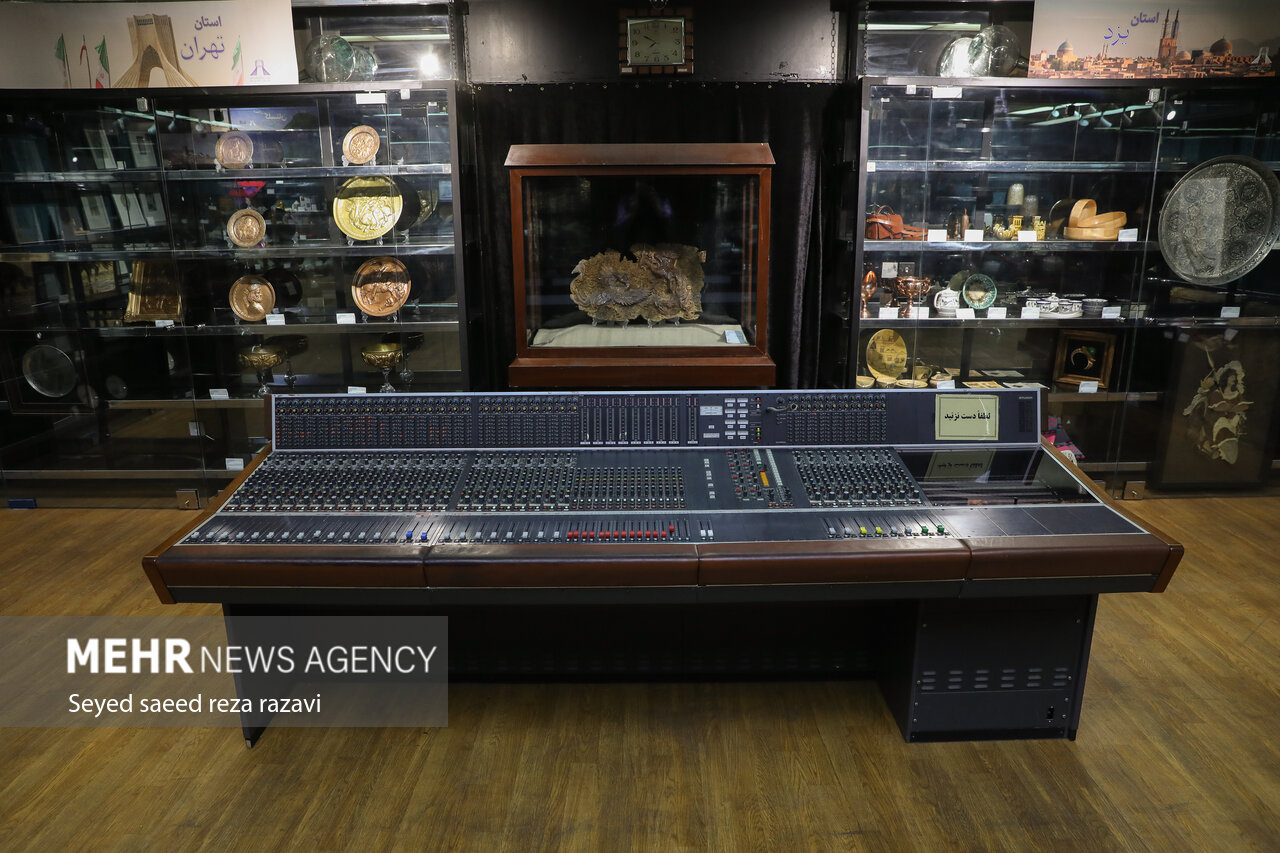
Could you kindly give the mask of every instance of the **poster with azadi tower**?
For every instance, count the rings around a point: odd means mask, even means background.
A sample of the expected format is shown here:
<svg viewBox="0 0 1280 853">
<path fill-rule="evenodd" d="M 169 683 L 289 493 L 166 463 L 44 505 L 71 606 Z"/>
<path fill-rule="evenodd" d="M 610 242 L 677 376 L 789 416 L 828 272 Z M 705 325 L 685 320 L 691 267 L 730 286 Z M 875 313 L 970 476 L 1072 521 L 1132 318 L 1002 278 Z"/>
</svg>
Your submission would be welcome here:
<svg viewBox="0 0 1280 853">
<path fill-rule="evenodd" d="M 5 60 L 0 66 L 0 87 L 30 89 L 53 88 L 126 88 L 297 84 L 298 80 L 290 0 L 211 0 L 207 2 L 0 3 L 0 42 Z"/>
</svg>

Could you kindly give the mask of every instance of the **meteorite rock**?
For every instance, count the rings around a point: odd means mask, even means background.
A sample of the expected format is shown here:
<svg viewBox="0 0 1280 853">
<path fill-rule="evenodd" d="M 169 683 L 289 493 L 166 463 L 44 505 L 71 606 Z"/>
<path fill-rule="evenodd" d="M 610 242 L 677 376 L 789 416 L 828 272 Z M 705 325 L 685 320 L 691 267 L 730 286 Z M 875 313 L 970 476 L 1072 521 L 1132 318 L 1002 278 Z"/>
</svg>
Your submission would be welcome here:
<svg viewBox="0 0 1280 853">
<path fill-rule="evenodd" d="M 706 253 L 693 247 L 677 244 L 636 244 L 629 249 L 632 260 L 616 250 L 608 250 L 579 262 L 572 271 L 576 275 L 569 288 L 575 304 L 597 322 L 627 322 L 641 316 L 650 324 L 669 320 L 696 320 L 703 312 L 700 298 L 704 283 L 702 267 Z"/>
</svg>

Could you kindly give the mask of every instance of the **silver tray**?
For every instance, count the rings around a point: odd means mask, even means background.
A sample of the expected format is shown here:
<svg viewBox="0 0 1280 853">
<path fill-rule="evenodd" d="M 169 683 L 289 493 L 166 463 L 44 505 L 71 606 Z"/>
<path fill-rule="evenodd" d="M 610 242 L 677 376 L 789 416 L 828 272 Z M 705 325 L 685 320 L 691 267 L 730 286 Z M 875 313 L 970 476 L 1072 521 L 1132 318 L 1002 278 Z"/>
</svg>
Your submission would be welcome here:
<svg viewBox="0 0 1280 853">
<path fill-rule="evenodd" d="M 1198 165 L 1181 178 L 1166 197 L 1161 211 L 1159 229 L 1160 250 L 1173 272 L 1190 283 L 1209 286 L 1222 284 L 1238 279 L 1260 264 L 1280 236 L 1280 180 L 1261 162 L 1249 157 L 1231 155 L 1212 159 Z"/>
</svg>

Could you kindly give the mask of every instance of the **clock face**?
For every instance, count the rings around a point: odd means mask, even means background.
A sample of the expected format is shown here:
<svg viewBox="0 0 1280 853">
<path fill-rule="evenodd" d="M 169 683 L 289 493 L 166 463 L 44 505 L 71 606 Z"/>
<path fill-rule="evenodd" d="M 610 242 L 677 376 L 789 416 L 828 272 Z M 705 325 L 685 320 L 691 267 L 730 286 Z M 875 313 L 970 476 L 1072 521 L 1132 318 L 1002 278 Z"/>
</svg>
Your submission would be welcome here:
<svg viewBox="0 0 1280 853">
<path fill-rule="evenodd" d="M 631 66 L 682 65 L 685 61 L 684 18 L 636 18 L 628 20 L 627 33 L 628 61 Z"/>
</svg>

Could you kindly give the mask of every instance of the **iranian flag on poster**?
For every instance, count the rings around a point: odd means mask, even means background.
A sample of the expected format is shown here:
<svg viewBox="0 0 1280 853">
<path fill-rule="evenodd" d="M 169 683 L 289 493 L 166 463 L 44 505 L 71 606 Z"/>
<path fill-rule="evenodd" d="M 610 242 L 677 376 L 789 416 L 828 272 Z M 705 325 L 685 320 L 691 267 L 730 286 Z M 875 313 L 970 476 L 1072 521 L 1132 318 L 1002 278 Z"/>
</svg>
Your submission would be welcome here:
<svg viewBox="0 0 1280 853">
<path fill-rule="evenodd" d="M 95 48 L 98 58 L 99 64 L 99 71 L 95 77 L 94 88 L 110 88 L 111 85 L 110 74 L 105 35 L 101 41 Z"/>
</svg>

